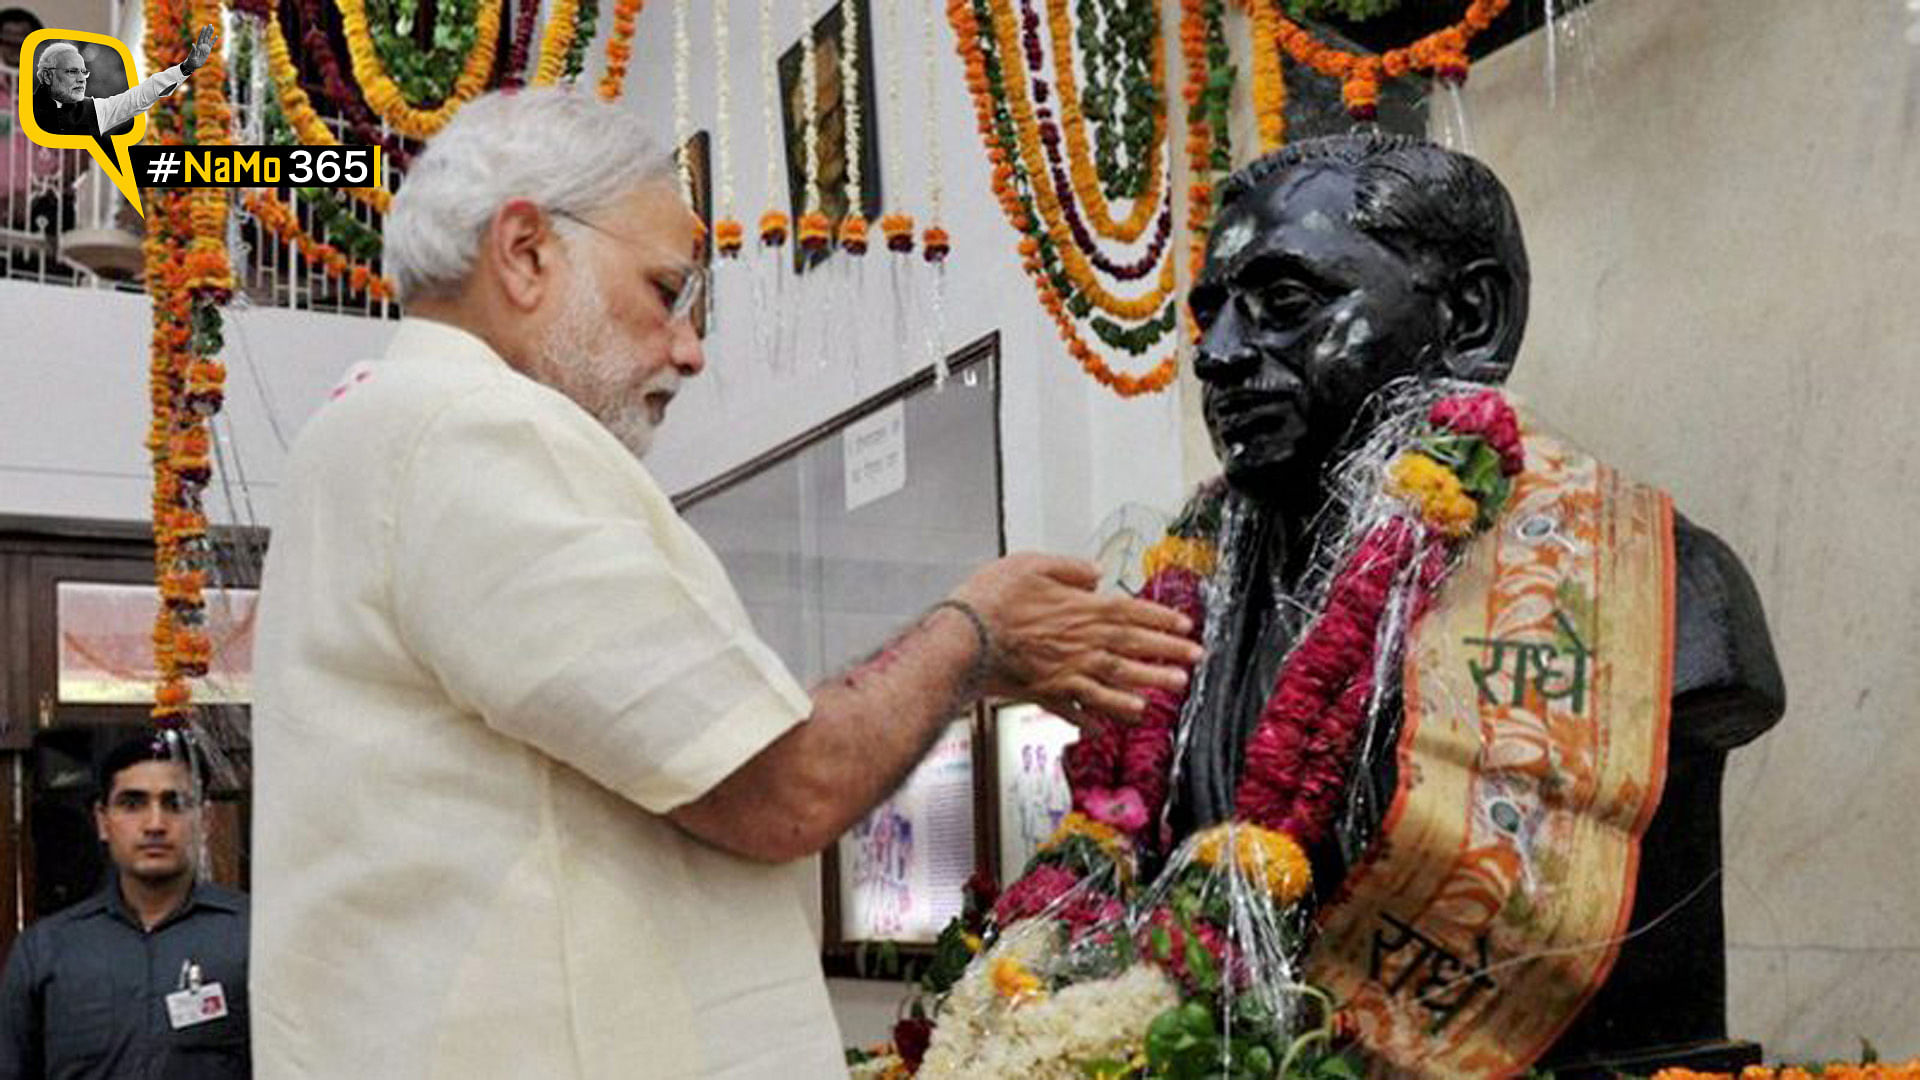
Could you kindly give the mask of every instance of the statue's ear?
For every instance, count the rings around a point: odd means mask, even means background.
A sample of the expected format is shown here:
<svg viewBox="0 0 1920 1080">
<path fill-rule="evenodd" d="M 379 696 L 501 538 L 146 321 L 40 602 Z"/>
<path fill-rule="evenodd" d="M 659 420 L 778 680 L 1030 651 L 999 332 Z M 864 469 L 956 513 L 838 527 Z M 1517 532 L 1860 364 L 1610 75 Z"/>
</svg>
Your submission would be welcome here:
<svg viewBox="0 0 1920 1080">
<path fill-rule="evenodd" d="M 1517 293 L 1518 285 L 1509 269 L 1495 259 L 1475 259 L 1454 276 L 1443 301 L 1446 313 L 1444 365 L 1450 377 L 1489 384 L 1502 383 L 1510 373 L 1524 326 L 1525 305 Z"/>
</svg>

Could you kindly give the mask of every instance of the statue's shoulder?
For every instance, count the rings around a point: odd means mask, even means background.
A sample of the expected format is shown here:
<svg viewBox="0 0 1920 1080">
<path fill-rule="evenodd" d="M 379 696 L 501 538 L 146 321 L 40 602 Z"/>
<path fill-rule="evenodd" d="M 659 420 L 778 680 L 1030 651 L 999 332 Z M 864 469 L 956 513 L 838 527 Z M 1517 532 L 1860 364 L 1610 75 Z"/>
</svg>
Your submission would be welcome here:
<svg viewBox="0 0 1920 1080">
<path fill-rule="evenodd" d="M 1674 729 L 1676 738 L 1725 750 L 1746 743 L 1772 727 L 1784 715 L 1786 691 L 1759 595 L 1747 568 L 1726 541 L 1676 512 L 1674 517 L 1675 581 Z"/>
<path fill-rule="evenodd" d="M 1167 529 L 1168 535 L 1191 539 L 1210 539 L 1217 535 L 1228 489 L 1224 476 L 1216 476 L 1197 485 Z"/>
</svg>

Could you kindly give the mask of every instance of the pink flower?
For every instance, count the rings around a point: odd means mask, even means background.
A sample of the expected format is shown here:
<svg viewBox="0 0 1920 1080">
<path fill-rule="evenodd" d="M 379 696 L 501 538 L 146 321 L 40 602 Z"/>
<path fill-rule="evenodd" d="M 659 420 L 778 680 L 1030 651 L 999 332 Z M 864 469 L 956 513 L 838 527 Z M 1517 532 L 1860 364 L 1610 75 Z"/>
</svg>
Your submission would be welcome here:
<svg viewBox="0 0 1920 1080">
<path fill-rule="evenodd" d="M 1068 869 L 1049 864 L 1036 867 L 1004 891 L 994 906 L 994 916 L 997 923 L 1003 927 L 1017 921 L 1047 912 L 1080 883 L 1080 879 Z"/>
<path fill-rule="evenodd" d="M 1462 435 L 1476 435 L 1486 439 L 1501 457 L 1503 473 L 1508 476 L 1516 475 L 1524 469 L 1524 455 L 1516 416 L 1502 394 L 1496 389 L 1444 398 L 1433 406 L 1428 417 L 1430 423 Z"/>
<path fill-rule="evenodd" d="M 1095 787 L 1076 791 L 1075 804 L 1090 817 L 1118 829 L 1129 836 L 1136 835 L 1149 821 L 1149 812 L 1139 792 L 1131 787 L 1108 789 Z"/>
</svg>

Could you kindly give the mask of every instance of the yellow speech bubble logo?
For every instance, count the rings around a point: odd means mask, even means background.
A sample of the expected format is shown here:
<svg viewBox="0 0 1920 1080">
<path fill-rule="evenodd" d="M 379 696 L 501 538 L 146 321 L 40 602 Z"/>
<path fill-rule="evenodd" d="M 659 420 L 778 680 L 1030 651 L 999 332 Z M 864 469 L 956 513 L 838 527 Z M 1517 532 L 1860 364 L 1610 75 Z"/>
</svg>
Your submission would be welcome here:
<svg viewBox="0 0 1920 1080">
<path fill-rule="evenodd" d="M 30 141 L 41 146 L 56 149 L 86 149 L 136 211 L 145 216 L 128 149 L 143 139 L 148 119 L 143 112 L 135 116 L 128 133 L 108 136 L 105 132 L 98 135 L 49 132 L 40 125 L 35 104 L 41 95 L 36 75 L 31 93 L 16 94 L 19 125 Z M 87 42 L 111 47 L 120 56 L 130 86 L 138 85 L 133 76 L 137 71 L 131 51 L 121 41 L 106 35 L 84 31 L 50 28 L 32 32 L 22 44 L 21 56 L 37 58 L 40 45 L 64 42 Z"/>
</svg>

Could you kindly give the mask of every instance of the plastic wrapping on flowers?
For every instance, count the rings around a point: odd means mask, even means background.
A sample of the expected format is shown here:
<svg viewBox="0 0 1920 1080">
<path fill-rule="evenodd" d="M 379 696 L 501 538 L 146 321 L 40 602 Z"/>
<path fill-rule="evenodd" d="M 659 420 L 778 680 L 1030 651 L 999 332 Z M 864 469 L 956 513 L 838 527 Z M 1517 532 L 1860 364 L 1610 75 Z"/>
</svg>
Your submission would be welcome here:
<svg viewBox="0 0 1920 1080">
<path fill-rule="evenodd" d="M 1331 501 L 1320 517 L 1312 562 L 1289 601 L 1308 612 L 1241 754 L 1195 753 L 1237 727 L 1209 714 L 1208 684 L 1222 659 L 1244 655 L 1216 610 L 1243 594 L 1252 508 L 1218 482 L 1201 490 L 1164 539 L 1146 554 L 1144 595 L 1188 612 L 1208 652 L 1186 696 L 1156 690 L 1138 724 L 1090 724 L 1064 757 L 1075 809 L 997 900 L 971 896 L 969 919 L 949 927 L 911 1015 L 897 1028 L 894 1053 L 866 1062 L 861 1075 L 967 1080 L 1017 1076 L 1066 1080 L 1249 1080 L 1356 1077 L 1365 1071 L 1336 1005 L 1302 976 L 1317 909 L 1310 853 L 1335 850 L 1349 862 L 1370 840 L 1383 800 L 1372 784 L 1374 758 L 1390 749 L 1404 640 L 1468 539 L 1493 521 L 1523 463 L 1517 420 L 1501 394 L 1482 387 L 1426 382 L 1389 386 L 1369 412 L 1380 420 L 1329 475 Z M 1218 822 L 1177 837 L 1168 803 L 1184 769 L 1219 771 L 1220 804 L 1197 817 Z"/>
</svg>

